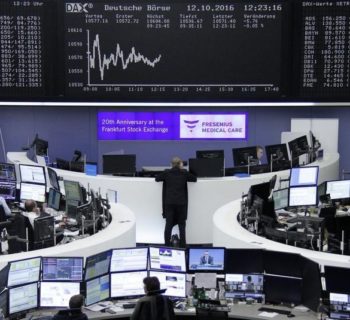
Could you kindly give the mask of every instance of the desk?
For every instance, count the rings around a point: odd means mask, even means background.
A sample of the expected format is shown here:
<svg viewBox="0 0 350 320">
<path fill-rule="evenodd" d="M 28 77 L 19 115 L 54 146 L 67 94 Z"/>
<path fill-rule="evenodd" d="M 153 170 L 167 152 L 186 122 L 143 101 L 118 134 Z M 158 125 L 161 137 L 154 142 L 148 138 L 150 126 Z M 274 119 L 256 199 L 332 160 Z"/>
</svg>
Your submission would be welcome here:
<svg viewBox="0 0 350 320">
<path fill-rule="evenodd" d="M 258 309 L 262 306 L 261 304 L 247 305 L 237 305 L 232 306 L 231 312 L 229 312 L 229 318 L 237 319 L 252 320 L 265 320 L 269 318 L 259 316 L 260 312 Z M 86 313 L 89 319 L 103 320 L 104 319 L 129 319 L 133 311 L 132 309 L 130 310 L 125 310 L 116 314 L 103 313 L 99 312 L 92 312 L 84 309 L 84 313 Z M 311 311 L 303 312 L 296 309 L 290 309 L 286 308 L 286 310 L 290 310 L 295 316 L 295 320 L 316 320 L 317 318 L 315 313 Z M 195 315 L 195 311 L 183 311 L 175 309 L 176 319 L 192 319 Z M 37 317 L 41 315 L 45 315 L 54 314 L 53 310 L 43 309 L 28 314 L 28 318 L 33 315 L 33 320 Z M 278 315 L 272 319 L 276 320 L 285 320 L 288 318 L 284 315 Z M 282 307 L 276 307 L 279 309 L 285 309 Z"/>
<path fill-rule="evenodd" d="M 56 169 L 57 174 L 67 180 L 74 180 L 97 191 L 100 189 L 104 196 L 109 189 L 118 191 L 118 202 L 123 203 L 135 214 L 137 223 L 136 234 L 136 243 L 163 243 L 163 232 L 165 223 L 162 217 L 162 183 L 156 183 L 153 178 L 129 177 L 119 177 L 103 175 L 90 176 L 80 173 Z M 213 215 L 216 210 L 231 201 L 240 198 L 243 193 L 247 193 L 251 185 L 269 181 L 272 176 L 276 174 L 279 178 L 285 179 L 289 177 L 289 170 L 259 174 L 244 178 L 232 177 L 208 178 L 200 178 L 197 183 L 188 183 L 189 201 L 187 227 L 187 242 L 193 244 L 213 243 Z M 339 173 L 339 153 L 325 154 L 324 159 L 309 165 L 319 165 L 319 182 L 338 179 Z M 6 155 L 11 163 L 33 163 L 27 157 L 25 152 L 10 152 Z"/>
</svg>

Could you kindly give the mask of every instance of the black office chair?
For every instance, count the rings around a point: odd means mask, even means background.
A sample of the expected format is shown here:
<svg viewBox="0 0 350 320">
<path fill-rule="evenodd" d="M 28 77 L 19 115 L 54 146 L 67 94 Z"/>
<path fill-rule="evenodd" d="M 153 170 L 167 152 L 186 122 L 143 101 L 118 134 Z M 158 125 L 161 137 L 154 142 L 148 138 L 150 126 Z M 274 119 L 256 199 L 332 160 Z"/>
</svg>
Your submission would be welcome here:
<svg viewBox="0 0 350 320">
<path fill-rule="evenodd" d="M 28 243 L 28 249 L 31 250 L 33 246 L 33 229 L 30 223 L 28 218 L 19 213 L 17 213 L 8 220 L 11 222 L 7 229 L 9 235 L 8 244 L 9 248 L 8 253 L 16 253 L 24 251 L 27 251 L 27 241 Z M 28 229 L 28 242 L 26 239 L 26 229 Z"/>
<path fill-rule="evenodd" d="M 228 319 L 228 312 L 226 311 L 221 311 L 213 310 L 205 308 L 196 308 L 196 319 L 199 320 L 213 320 Z"/>
</svg>

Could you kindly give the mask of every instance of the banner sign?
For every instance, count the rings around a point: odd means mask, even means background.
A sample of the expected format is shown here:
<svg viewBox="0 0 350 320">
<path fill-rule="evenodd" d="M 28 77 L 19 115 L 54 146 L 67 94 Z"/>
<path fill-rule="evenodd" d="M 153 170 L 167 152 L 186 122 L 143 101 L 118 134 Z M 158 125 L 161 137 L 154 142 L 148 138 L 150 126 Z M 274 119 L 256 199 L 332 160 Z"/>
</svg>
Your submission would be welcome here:
<svg viewBox="0 0 350 320">
<path fill-rule="evenodd" d="M 226 140 L 242 140 L 247 139 L 247 114 L 243 113 L 207 114 L 197 113 L 161 112 L 105 112 L 103 111 L 98 113 L 97 124 L 98 140 L 198 140 L 209 140 L 213 139 Z"/>
</svg>

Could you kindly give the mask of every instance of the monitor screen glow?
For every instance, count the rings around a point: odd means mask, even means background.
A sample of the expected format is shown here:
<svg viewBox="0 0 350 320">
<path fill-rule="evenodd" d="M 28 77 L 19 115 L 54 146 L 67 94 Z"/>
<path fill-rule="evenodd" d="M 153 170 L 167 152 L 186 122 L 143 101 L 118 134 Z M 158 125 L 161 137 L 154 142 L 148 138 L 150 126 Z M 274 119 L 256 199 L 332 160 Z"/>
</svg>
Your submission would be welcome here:
<svg viewBox="0 0 350 320">
<path fill-rule="evenodd" d="M 185 251 L 177 249 L 165 247 L 149 247 L 150 259 L 150 268 L 152 269 L 172 271 L 182 272 L 186 272 L 186 268 Z"/>
<path fill-rule="evenodd" d="M 289 189 L 287 188 L 283 189 L 282 189 L 274 191 L 273 194 L 274 206 L 275 210 L 279 210 L 288 207 L 288 199 Z"/>
<path fill-rule="evenodd" d="M 228 298 L 237 298 L 244 297 L 261 298 L 263 295 L 263 287 L 264 279 L 262 274 L 226 274 L 225 279 L 226 284 L 226 288 L 225 297 Z"/>
<path fill-rule="evenodd" d="M 172 297 L 186 297 L 186 274 L 184 273 L 173 273 L 161 271 L 150 271 L 150 277 L 155 276 L 159 279 L 160 283 L 160 288 L 163 289 L 167 289 L 164 295 Z"/>
<path fill-rule="evenodd" d="M 317 195 L 317 186 L 310 186 L 306 187 L 291 187 L 289 190 L 289 206 L 293 207 L 294 206 L 316 206 L 318 202 Z"/>
<path fill-rule="evenodd" d="M 85 272 L 85 280 L 88 280 L 96 277 L 101 276 L 109 272 L 109 268 L 111 259 L 112 252 L 110 250 L 108 251 L 102 252 L 92 256 L 87 257 L 86 261 Z"/>
<path fill-rule="evenodd" d="M 48 202 L 48 207 L 53 209 L 57 211 L 58 211 L 60 207 L 61 197 L 62 197 L 61 193 L 56 190 L 52 188 L 51 187 L 49 191 Z"/>
<path fill-rule="evenodd" d="M 137 272 L 131 272 L 111 273 L 111 297 L 120 297 L 118 298 L 130 297 L 141 296 L 145 294 L 143 284 L 143 279 L 148 275 L 147 271 L 141 271 Z"/>
<path fill-rule="evenodd" d="M 333 200 L 350 198 L 350 180 L 340 180 L 338 181 L 328 181 L 326 184 L 326 194 L 329 194 L 331 199 Z"/>
<path fill-rule="evenodd" d="M 43 203 L 46 201 L 46 187 L 45 185 L 35 184 L 25 183 L 21 183 L 20 188 L 20 200 L 23 201 L 28 199 L 32 199 L 32 200 Z"/>
<path fill-rule="evenodd" d="M 87 281 L 86 284 L 86 305 L 90 305 L 101 301 L 109 298 L 110 296 L 110 279 L 109 275 L 105 275 L 95 279 Z"/>
<path fill-rule="evenodd" d="M 42 273 L 42 277 L 45 282 L 45 280 L 62 281 L 66 280 L 73 281 L 81 281 L 83 273 L 83 257 L 43 257 L 42 260 L 43 269 Z"/>
<path fill-rule="evenodd" d="M 34 282 L 39 281 L 41 258 L 39 257 L 29 259 L 10 262 L 10 266 L 8 276 L 8 280 L 7 285 L 8 287 L 20 285 Z"/>
<path fill-rule="evenodd" d="M 189 270 L 194 271 L 201 271 L 199 270 L 208 271 L 220 271 L 224 270 L 224 262 L 225 248 L 189 248 Z"/>
<path fill-rule="evenodd" d="M 143 270 L 147 269 L 148 249 L 147 247 L 143 248 L 137 248 L 115 249 L 112 251 L 111 268 L 111 272 L 128 271 L 134 271 Z"/>
<path fill-rule="evenodd" d="M 64 184 L 65 194 L 66 200 L 73 200 L 82 202 L 82 193 L 81 188 L 79 182 L 75 181 L 72 181 L 64 180 Z"/>
<path fill-rule="evenodd" d="M 40 166 L 25 165 L 21 164 L 20 165 L 20 169 L 21 181 L 24 182 L 30 183 L 45 184 L 46 182 L 45 178 L 44 167 Z"/>
<path fill-rule="evenodd" d="M 64 307 L 69 308 L 69 302 L 70 298 L 74 295 L 80 294 L 80 282 L 41 282 L 40 291 L 40 307 Z"/>
<path fill-rule="evenodd" d="M 9 314 L 12 314 L 27 310 L 33 309 L 38 307 L 38 284 L 36 283 L 26 285 L 9 289 L 9 305 L 8 303 L 9 310 Z"/>
<path fill-rule="evenodd" d="M 298 186 L 302 186 L 317 185 L 319 168 L 320 167 L 317 166 L 313 167 L 308 167 L 292 168 L 290 172 L 290 187 Z"/>
</svg>

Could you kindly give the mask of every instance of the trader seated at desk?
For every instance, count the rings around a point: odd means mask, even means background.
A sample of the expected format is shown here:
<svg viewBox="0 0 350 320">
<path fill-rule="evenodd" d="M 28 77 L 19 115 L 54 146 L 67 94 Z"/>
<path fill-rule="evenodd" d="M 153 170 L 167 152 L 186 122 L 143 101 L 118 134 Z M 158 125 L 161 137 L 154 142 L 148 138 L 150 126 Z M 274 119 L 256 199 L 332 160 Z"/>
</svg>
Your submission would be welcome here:
<svg viewBox="0 0 350 320">
<path fill-rule="evenodd" d="M 32 200 L 26 200 L 24 205 L 25 209 L 25 212 L 23 212 L 23 215 L 28 218 L 31 225 L 34 229 L 34 220 L 37 218 L 41 217 L 50 216 L 44 211 L 41 212 L 39 207 L 37 205 L 36 201 Z"/>
<path fill-rule="evenodd" d="M 51 319 L 56 320 L 88 320 L 87 314 L 83 313 L 81 309 L 84 303 L 84 299 L 83 295 L 78 294 L 80 295 L 74 295 L 70 298 L 69 303 L 69 309 L 63 310 L 58 311 L 58 313 Z"/>
</svg>

